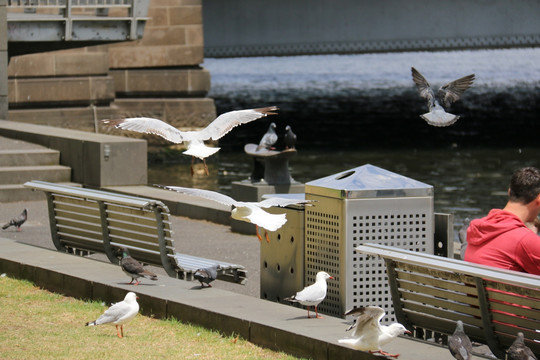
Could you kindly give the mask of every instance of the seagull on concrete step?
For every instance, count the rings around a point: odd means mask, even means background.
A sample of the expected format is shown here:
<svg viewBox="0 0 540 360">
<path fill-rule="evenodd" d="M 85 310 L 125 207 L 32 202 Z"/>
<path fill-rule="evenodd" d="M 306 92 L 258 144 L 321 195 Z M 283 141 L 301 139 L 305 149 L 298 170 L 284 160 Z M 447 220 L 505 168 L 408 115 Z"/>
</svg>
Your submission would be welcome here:
<svg viewBox="0 0 540 360">
<path fill-rule="evenodd" d="M 198 131 L 182 131 L 158 119 L 153 118 L 141 117 L 112 120 L 102 120 L 106 124 L 121 129 L 134 131 L 149 134 L 153 134 L 158 135 L 174 143 L 186 143 L 187 149 L 184 154 L 192 156 L 191 174 L 193 175 L 193 162 L 195 157 L 203 161 L 206 174 L 209 174 L 205 159 L 210 156 L 219 151 L 220 147 L 209 147 L 204 144 L 204 141 L 211 140 L 218 140 L 229 132 L 235 127 L 258 119 L 266 116 L 276 114 L 277 107 L 273 106 L 262 108 L 231 111 L 220 115 L 205 128 Z"/>
<path fill-rule="evenodd" d="M 27 216 L 28 210 L 25 208 L 20 215 L 12 219 L 7 223 L 2 226 L 3 231 L 4 230 L 12 226 L 13 226 L 18 230 L 16 231 L 21 231 L 21 227 L 27 219 Z"/>
<path fill-rule="evenodd" d="M 237 201 L 226 195 L 208 190 L 172 186 L 154 185 L 158 187 L 188 195 L 207 199 L 229 206 L 234 207 L 231 212 L 231 218 L 250 223 L 255 224 L 258 238 L 261 242 L 262 238 L 258 231 L 258 227 L 265 229 L 266 242 L 270 242 L 267 231 L 275 231 L 282 227 L 286 222 L 286 214 L 271 214 L 262 209 L 273 207 L 283 207 L 296 204 L 308 204 L 313 200 L 303 200 L 273 197 L 264 200 L 260 202 L 245 202 Z"/>
<path fill-rule="evenodd" d="M 87 322 L 85 326 L 95 326 L 105 324 L 115 325 L 117 330 L 117 336 L 122 339 L 123 335 L 123 325 L 133 319 L 137 314 L 139 310 L 139 305 L 137 302 L 137 295 L 133 292 L 128 292 L 123 301 L 114 304 L 109 308 L 96 320 L 91 322 Z"/>
<path fill-rule="evenodd" d="M 335 279 L 324 271 L 317 272 L 315 283 L 306 287 L 302 290 L 298 292 L 294 295 L 290 297 L 284 298 L 285 301 L 293 302 L 297 302 L 302 305 L 307 306 L 308 318 L 310 318 L 309 311 L 310 306 L 315 306 L 316 318 L 320 318 L 323 317 L 318 314 L 318 306 L 325 298 L 327 294 L 327 279 Z"/>
<path fill-rule="evenodd" d="M 412 66 L 412 78 L 421 96 L 427 100 L 428 104 L 429 112 L 419 116 L 429 124 L 439 127 L 449 126 L 458 120 L 459 116 L 446 112 L 445 108 L 459 99 L 464 92 L 470 87 L 475 79 L 475 75 L 471 74 L 453 81 L 439 88 L 436 95 L 426 79 Z"/>
<path fill-rule="evenodd" d="M 263 149 L 270 150 L 274 149 L 273 145 L 277 142 L 278 138 L 278 137 L 275 131 L 276 127 L 276 124 L 272 122 L 269 126 L 268 130 L 267 131 L 263 136 L 260 141 L 258 147 L 257 145 L 256 151 L 262 150 Z"/>
<path fill-rule="evenodd" d="M 201 288 L 205 288 L 204 284 L 206 283 L 209 287 L 213 287 L 209 284 L 218 278 L 217 277 L 217 269 L 218 271 L 220 265 L 216 264 L 209 267 L 203 268 L 196 270 L 196 271 L 193 276 L 197 280 L 201 283 Z"/>
<path fill-rule="evenodd" d="M 122 258 L 120 262 L 121 267 L 125 274 L 131 277 L 131 281 L 127 284 L 132 284 L 134 280 L 136 281 L 134 285 L 138 285 L 140 283 L 139 278 L 144 277 L 154 281 L 158 280 L 157 275 L 150 271 L 145 269 L 142 264 L 130 256 L 128 249 L 124 247 L 121 249 L 122 253 Z"/>
<path fill-rule="evenodd" d="M 525 340 L 523 332 L 518 332 L 515 340 L 506 352 L 507 354 L 507 360 L 537 360 L 537 358 L 529 347 L 525 345 L 524 338 Z"/>
<path fill-rule="evenodd" d="M 463 322 L 458 319 L 454 333 L 448 338 L 448 346 L 449 350 L 453 357 L 459 360 L 467 360 L 471 359 L 472 348 L 472 344 L 469 338 L 466 334 L 464 330 Z"/>
<path fill-rule="evenodd" d="M 388 343 L 398 336 L 406 333 L 410 333 L 402 324 L 396 323 L 389 325 L 381 325 L 380 322 L 385 314 L 385 310 L 377 306 L 367 306 L 353 309 L 345 313 L 345 315 L 357 316 L 355 323 L 346 330 L 354 329 L 353 333 L 351 338 L 346 338 L 338 340 L 338 342 L 349 346 L 358 350 L 367 351 L 371 353 L 380 353 L 384 355 L 397 358 L 400 354 L 390 354 L 383 351 L 380 346 Z"/>
</svg>

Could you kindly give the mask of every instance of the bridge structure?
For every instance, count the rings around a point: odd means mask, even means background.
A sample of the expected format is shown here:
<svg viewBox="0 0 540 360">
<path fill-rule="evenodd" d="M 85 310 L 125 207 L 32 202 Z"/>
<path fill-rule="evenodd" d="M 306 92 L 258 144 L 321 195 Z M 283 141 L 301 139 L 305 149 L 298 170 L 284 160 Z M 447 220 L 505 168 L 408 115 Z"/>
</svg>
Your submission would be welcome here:
<svg viewBox="0 0 540 360">
<path fill-rule="evenodd" d="M 358 0 L 203 0 L 204 45 L 205 57 L 278 56 L 288 55 L 360 53 L 499 48 L 539 46 L 540 41 L 540 0 L 461 0 L 443 1 L 421 0 L 386 0 L 382 1 Z"/>
</svg>

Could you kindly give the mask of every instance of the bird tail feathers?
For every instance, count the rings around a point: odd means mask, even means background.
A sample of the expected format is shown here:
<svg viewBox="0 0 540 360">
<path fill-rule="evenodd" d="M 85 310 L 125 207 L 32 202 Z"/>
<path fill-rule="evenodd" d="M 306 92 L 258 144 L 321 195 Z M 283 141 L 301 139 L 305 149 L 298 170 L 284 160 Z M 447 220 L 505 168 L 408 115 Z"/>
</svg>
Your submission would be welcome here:
<svg viewBox="0 0 540 360">
<path fill-rule="evenodd" d="M 3 224 L 2 229 L 6 229 L 10 227 L 12 224 L 10 223 L 8 223 L 4 225 Z"/>
<path fill-rule="evenodd" d="M 87 326 L 94 326 L 98 325 L 96 323 L 96 321 L 91 321 L 93 322 L 88 322 L 84 325 Z"/>
<path fill-rule="evenodd" d="M 433 126 L 442 127 L 448 126 L 454 124 L 459 118 L 459 116 L 450 113 L 444 112 L 428 112 L 419 116 L 423 119 L 429 124 Z"/>
</svg>

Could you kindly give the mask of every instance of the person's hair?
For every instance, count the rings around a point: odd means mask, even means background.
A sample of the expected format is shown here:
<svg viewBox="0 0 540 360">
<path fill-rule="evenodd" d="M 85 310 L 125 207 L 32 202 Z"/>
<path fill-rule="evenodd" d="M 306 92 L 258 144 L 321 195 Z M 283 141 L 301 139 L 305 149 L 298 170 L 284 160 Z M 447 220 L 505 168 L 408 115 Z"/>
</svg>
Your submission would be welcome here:
<svg viewBox="0 0 540 360">
<path fill-rule="evenodd" d="M 540 170 L 534 167 L 526 167 L 518 170 L 514 173 L 511 179 L 509 191 L 509 201 L 518 202 L 525 204 L 527 204 L 534 200 L 540 193 Z"/>
</svg>

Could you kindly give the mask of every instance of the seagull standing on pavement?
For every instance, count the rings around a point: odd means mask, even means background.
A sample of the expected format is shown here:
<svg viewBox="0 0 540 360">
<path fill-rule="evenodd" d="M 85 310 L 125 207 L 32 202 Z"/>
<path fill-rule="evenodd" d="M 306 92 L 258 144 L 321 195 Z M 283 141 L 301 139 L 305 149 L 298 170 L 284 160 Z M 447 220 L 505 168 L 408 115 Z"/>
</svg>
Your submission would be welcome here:
<svg viewBox="0 0 540 360">
<path fill-rule="evenodd" d="M 307 306 L 308 318 L 310 318 L 309 311 L 310 306 L 315 306 L 316 318 L 320 318 L 323 317 L 318 314 L 318 306 L 325 298 L 327 294 L 327 279 L 335 279 L 324 271 L 317 272 L 315 283 L 306 287 L 292 296 L 284 299 L 286 301 L 293 302 L 297 302 L 302 305 Z"/>
<path fill-rule="evenodd" d="M 272 122 L 269 126 L 268 130 L 267 131 L 263 136 L 260 141 L 258 147 L 257 145 L 256 151 L 258 151 L 262 149 L 270 150 L 274 149 L 273 146 L 277 141 L 278 137 L 275 131 L 276 127 L 276 124 Z"/>
<path fill-rule="evenodd" d="M 139 278 L 144 277 L 154 281 L 158 280 L 157 275 L 145 269 L 142 264 L 130 256 L 128 249 L 124 247 L 121 249 L 122 253 L 122 258 L 120 262 L 121 267 L 125 274 L 132 278 L 129 284 L 132 284 L 134 280 L 136 281 L 134 285 L 138 285 L 140 283 Z"/>
<path fill-rule="evenodd" d="M 275 231 L 282 227 L 286 222 L 286 214 L 271 214 L 262 209 L 273 207 L 283 207 L 295 204 L 308 204 L 313 200 L 303 200 L 273 197 L 267 199 L 260 202 L 245 202 L 237 201 L 226 195 L 208 190 L 171 186 L 154 185 L 169 190 L 214 201 L 229 206 L 234 207 L 231 212 L 231 217 L 234 219 L 255 224 L 258 238 L 260 242 L 262 238 L 258 232 L 258 227 L 265 229 L 266 242 L 270 242 L 267 231 Z"/>
<path fill-rule="evenodd" d="M 193 175 L 193 163 L 195 156 L 203 161 L 206 174 L 209 174 L 205 159 L 210 156 L 219 151 L 220 147 L 209 147 L 204 144 L 204 141 L 210 140 L 218 140 L 229 132 L 235 127 L 258 119 L 266 116 L 276 114 L 277 107 L 272 106 L 270 107 L 244 110 L 230 111 L 219 116 L 204 129 L 197 131 L 182 131 L 158 119 L 143 117 L 130 118 L 114 120 L 102 120 L 105 124 L 113 126 L 120 129 L 158 135 L 174 143 L 186 143 L 187 149 L 184 154 L 192 156 L 191 175 Z"/>
<path fill-rule="evenodd" d="M 453 357 L 459 360 L 467 360 L 471 359 L 472 348 L 472 344 L 469 338 L 464 331 L 463 321 L 459 320 L 458 319 L 454 333 L 448 338 L 448 346 L 449 350 Z"/>
<path fill-rule="evenodd" d="M 508 360 L 537 360 L 537 358 L 530 348 L 525 345 L 524 339 L 524 335 L 522 332 L 518 332 L 515 340 L 511 346 L 506 350 Z"/>
<path fill-rule="evenodd" d="M 196 270 L 193 276 L 197 280 L 201 283 L 201 288 L 203 288 L 206 286 L 203 284 L 207 284 L 208 287 L 213 287 L 209 284 L 218 278 L 217 277 L 217 270 L 219 269 L 219 265 L 216 264 L 209 267 L 203 268 Z"/>
<path fill-rule="evenodd" d="M 396 323 L 387 326 L 379 324 L 385 313 L 384 309 L 377 306 L 368 306 L 352 309 L 344 314 L 358 317 L 357 318 L 354 325 L 350 326 L 347 330 L 354 329 L 352 338 L 346 338 L 338 340 L 339 344 L 340 342 L 358 350 L 367 351 L 371 353 L 380 353 L 383 355 L 397 358 L 400 354 L 390 354 L 382 350 L 381 346 L 391 341 L 400 334 L 411 333 L 402 324 Z"/>
<path fill-rule="evenodd" d="M 429 112 L 419 116 L 429 124 L 439 127 L 449 126 L 458 120 L 459 116 L 446 112 L 445 107 L 460 99 L 461 95 L 470 87 L 475 79 L 475 75 L 471 74 L 453 81 L 439 88 L 436 95 L 427 80 L 412 66 L 412 77 L 421 97 L 427 99 Z"/>
<path fill-rule="evenodd" d="M 21 227 L 27 219 L 27 209 L 25 208 L 19 216 L 12 219 L 7 223 L 2 226 L 3 231 L 11 226 L 13 226 L 18 230 L 16 231 L 21 231 Z"/>
<path fill-rule="evenodd" d="M 87 322 L 85 326 L 95 326 L 105 324 L 115 325 L 117 330 L 117 335 L 119 338 L 123 338 L 123 325 L 133 319 L 137 314 L 139 310 L 139 306 L 137 302 L 137 295 L 132 292 L 128 292 L 123 301 L 114 304 L 109 308 L 96 320 L 91 322 Z"/>
</svg>

